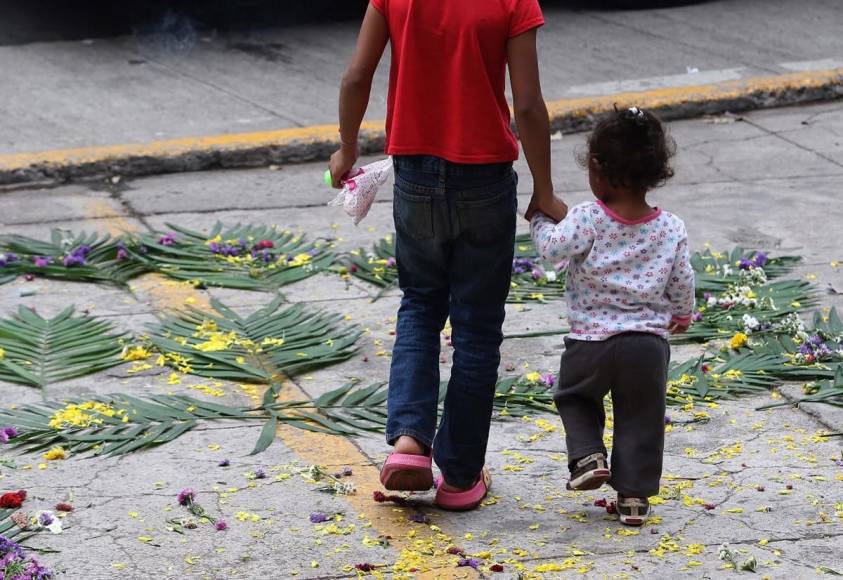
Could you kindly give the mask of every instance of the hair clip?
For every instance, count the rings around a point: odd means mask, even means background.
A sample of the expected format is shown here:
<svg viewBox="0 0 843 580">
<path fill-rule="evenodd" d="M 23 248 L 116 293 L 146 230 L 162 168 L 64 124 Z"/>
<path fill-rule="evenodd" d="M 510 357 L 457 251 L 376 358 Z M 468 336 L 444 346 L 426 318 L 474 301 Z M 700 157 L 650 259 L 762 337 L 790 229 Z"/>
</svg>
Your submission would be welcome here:
<svg viewBox="0 0 843 580">
<path fill-rule="evenodd" d="M 634 122 L 636 125 L 643 126 L 646 124 L 646 116 L 643 110 L 642 110 L 636 106 L 632 106 L 622 113 L 622 115 L 626 120 Z"/>
</svg>

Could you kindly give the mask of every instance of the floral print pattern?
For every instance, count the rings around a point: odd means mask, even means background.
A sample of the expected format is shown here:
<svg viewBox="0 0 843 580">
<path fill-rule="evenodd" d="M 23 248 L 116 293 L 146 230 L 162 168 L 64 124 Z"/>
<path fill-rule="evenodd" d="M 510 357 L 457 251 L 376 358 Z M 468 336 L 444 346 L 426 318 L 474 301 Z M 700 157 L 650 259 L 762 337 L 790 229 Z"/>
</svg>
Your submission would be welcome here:
<svg viewBox="0 0 843 580">
<path fill-rule="evenodd" d="M 531 220 L 531 234 L 538 250 L 545 259 L 555 262 L 567 262 L 567 297 L 573 339 L 592 341 L 605 339 L 624 332 L 648 332 L 667 338 L 669 325 L 672 319 L 683 322 L 689 321 L 694 309 L 694 275 L 691 265 L 685 226 L 681 219 L 669 212 L 655 210 L 651 216 L 635 221 L 625 220 L 599 202 L 586 202 L 572 208 L 565 219 L 557 224 L 539 212 Z"/>
</svg>

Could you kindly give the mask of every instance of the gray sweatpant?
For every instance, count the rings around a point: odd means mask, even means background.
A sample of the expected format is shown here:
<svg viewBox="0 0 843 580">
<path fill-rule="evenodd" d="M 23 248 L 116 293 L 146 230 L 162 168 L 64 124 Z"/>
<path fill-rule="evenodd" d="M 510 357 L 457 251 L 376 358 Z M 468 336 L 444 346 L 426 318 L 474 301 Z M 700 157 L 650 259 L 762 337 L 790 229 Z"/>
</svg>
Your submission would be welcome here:
<svg viewBox="0 0 843 580">
<path fill-rule="evenodd" d="M 623 333 L 602 341 L 587 342 L 565 338 L 566 349 L 561 358 L 561 368 L 554 399 L 566 431 L 569 463 L 596 452 L 607 453 L 603 440 L 605 417 L 603 398 L 611 390 L 614 416 L 613 446 L 610 465 L 612 476 L 609 483 L 615 490 L 628 497 L 647 497 L 658 493 L 663 461 L 666 384 L 670 350 L 668 342 L 654 333 Z"/>
</svg>

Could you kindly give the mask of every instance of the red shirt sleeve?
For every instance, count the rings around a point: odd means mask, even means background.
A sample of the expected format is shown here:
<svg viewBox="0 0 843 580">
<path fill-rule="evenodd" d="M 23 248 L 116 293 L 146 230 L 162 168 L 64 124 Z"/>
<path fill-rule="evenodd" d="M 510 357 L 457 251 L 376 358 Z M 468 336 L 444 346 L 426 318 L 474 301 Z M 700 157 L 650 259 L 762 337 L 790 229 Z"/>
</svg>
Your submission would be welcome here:
<svg viewBox="0 0 843 580">
<path fill-rule="evenodd" d="M 386 17 L 386 0 L 370 0 L 371 5 L 379 12 Z"/>
<path fill-rule="evenodd" d="M 510 23 L 509 38 L 518 36 L 528 31 L 543 25 L 545 22 L 538 0 L 515 0 L 513 12 Z M 372 0 L 373 4 L 376 1 L 382 2 L 384 0 Z"/>
</svg>

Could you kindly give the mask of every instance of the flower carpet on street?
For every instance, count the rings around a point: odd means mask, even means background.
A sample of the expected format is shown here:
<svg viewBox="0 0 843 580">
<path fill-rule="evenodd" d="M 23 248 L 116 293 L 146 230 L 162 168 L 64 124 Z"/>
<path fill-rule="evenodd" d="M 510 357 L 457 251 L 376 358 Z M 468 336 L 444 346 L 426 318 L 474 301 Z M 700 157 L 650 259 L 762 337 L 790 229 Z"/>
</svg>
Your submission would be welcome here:
<svg viewBox="0 0 843 580">
<path fill-rule="evenodd" d="M 336 240 L 271 227 L 217 224 L 199 232 L 174 225 L 165 230 L 107 238 L 56 231 L 49 243 L 13 235 L 0 236 L 0 280 L 11 288 L 74 283 L 85 292 L 120 291 L 127 301 L 140 299 L 133 278 L 149 276 L 165 290 L 178 283 L 178 302 L 156 303 L 135 324 L 89 307 L 86 297 L 54 310 L 13 305 L 0 320 L 0 380 L 8 395 L 0 409 L 0 578 L 109 577 L 265 577 L 630 578 L 656 568 L 664 577 L 777 576 L 797 570 L 810 576 L 843 574 L 843 564 L 829 545 L 843 537 L 843 467 L 841 423 L 820 423 L 799 408 L 843 408 L 843 322 L 813 279 L 796 273 L 803 267 L 800 257 L 738 248 L 721 253 L 709 248 L 692 256 L 700 287 L 694 327 L 675 343 L 668 387 L 666 469 L 653 511 L 643 529 L 619 526 L 614 494 L 608 487 L 590 492 L 566 492 L 567 466 L 563 426 L 555 414 L 552 396 L 564 326 L 564 265 L 541 262 L 527 236 L 517 238 L 501 375 L 495 394 L 493 437 L 487 458 L 495 483 L 477 511 L 455 517 L 432 506 L 433 493 L 391 494 L 377 484 L 377 468 L 385 457 L 386 389 L 398 298 L 394 237 L 373 235 L 372 245 L 342 252 Z M 452 328 L 442 331 L 440 408 L 446 394 Z M 317 287 L 356 294 L 356 311 L 340 300 L 307 301 Z M 84 544 L 90 569 L 67 569 L 64 556 Z M 605 443 L 611 449 L 614 423 L 608 398 Z M 729 529 L 729 542 L 713 539 L 713 529 Z M 118 474 L 125 483 L 115 488 L 102 474 Z M 797 544 L 793 529 L 806 530 Z"/>
</svg>

